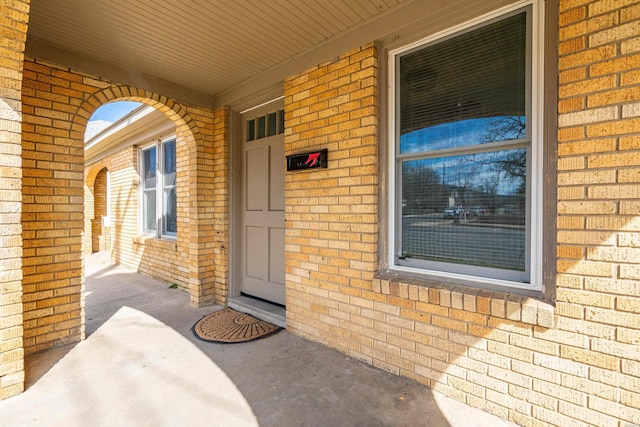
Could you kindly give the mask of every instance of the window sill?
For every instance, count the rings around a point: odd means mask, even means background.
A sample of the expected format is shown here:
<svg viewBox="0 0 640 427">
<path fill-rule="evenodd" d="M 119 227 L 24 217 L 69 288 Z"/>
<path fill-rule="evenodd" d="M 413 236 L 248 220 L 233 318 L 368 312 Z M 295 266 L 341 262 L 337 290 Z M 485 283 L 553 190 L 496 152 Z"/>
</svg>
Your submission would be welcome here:
<svg viewBox="0 0 640 427">
<path fill-rule="evenodd" d="M 164 239 L 158 238 L 152 235 L 141 235 L 133 238 L 133 243 L 135 244 L 168 250 L 177 251 L 177 242 L 174 240 Z"/>
<path fill-rule="evenodd" d="M 549 328 L 554 328 L 554 306 L 533 297 L 518 295 L 504 292 L 487 290 L 463 286 L 451 285 L 431 280 L 412 278 L 391 273 L 375 276 L 373 283 L 373 291 L 386 295 L 462 310 Z"/>
</svg>

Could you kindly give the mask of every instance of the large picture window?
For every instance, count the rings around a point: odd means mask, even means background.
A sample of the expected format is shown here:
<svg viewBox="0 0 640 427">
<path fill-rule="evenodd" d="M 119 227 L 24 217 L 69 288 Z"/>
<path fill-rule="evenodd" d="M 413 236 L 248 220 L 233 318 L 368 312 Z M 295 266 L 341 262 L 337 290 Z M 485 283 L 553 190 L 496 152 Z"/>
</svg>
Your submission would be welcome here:
<svg viewBox="0 0 640 427">
<path fill-rule="evenodd" d="M 159 237 L 175 237 L 177 232 L 176 170 L 176 139 L 169 139 L 145 148 L 141 150 L 141 177 L 142 189 L 141 193 L 142 219 L 142 228 L 144 233 L 157 235 Z"/>
<path fill-rule="evenodd" d="M 533 261 L 537 255 L 538 211 L 537 201 L 539 126 L 540 115 L 535 112 L 537 87 L 535 83 L 534 54 L 533 5 L 516 10 L 512 10 L 412 46 L 392 52 L 390 65 L 394 83 L 391 88 L 393 153 L 392 176 L 395 182 L 391 198 L 392 240 L 393 253 L 390 260 L 393 268 L 471 279 L 503 285 L 538 289 L 537 277 L 532 277 Z"/>
</svg>

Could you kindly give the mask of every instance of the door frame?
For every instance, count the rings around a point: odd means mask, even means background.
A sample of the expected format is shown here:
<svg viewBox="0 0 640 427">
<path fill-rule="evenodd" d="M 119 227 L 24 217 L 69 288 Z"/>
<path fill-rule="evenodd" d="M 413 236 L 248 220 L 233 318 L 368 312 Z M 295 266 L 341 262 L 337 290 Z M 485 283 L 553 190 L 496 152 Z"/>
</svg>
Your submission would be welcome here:
<svg viewBox="0 0 640 427">
<path fill-rule="evenodd" d="M 244 159 L 243 143 L 242 115 L 281 101 L 285 97 L 281 95 L 263 102 L 254 102 L 252 106 L 241 111 L 232 111 L 230 115 L 230 127 L 231 131 L 230 148 L 230 190 L 229 201 L 230 205 L 229 228 L 230 232 L 229 247 L 229 282 L 227 298 L 228 300 L 240 297 L 242 290 L 241 271 L 243 251 L 242 232 L 242 211 L 243 207 L 242 198 L 244 184 L 242 175 L 243 167 L 242 163 Z"/>
</svg>

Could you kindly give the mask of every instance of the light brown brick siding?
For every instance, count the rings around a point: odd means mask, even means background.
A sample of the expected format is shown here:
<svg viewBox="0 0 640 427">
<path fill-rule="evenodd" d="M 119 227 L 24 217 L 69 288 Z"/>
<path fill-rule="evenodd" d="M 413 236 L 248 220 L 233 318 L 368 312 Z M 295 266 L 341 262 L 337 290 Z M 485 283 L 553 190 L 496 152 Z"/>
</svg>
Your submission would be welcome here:
<svg viewBox="0 0 640 427">
<path fill-rule="evenodd" d="M 325 148 L 329 149 L 328 168 L 285 174 L 287 321 L 289 329 L 305 337 L 319 341 L 366 360 L 370 356 L 360 343 L 364 338 L 359 334 L 350 334 L 351 322 L 346 322 L 346 318 L 358 323 L 357 330 L 365 326 L 373 327 L 373 321 L 360 315 L 360 306 L 373 308 L 372 280 L 377 269 L 378 211 L 378 85 L 377 50 L 372 44 L 344 55 L 336 62 L 320 65 L 285 81 L 285 155 Z"/>
<path fill-rule="evenodd" d="M 179 168 L 177 181 L 178 191 L 178 236 L 176 240 L 154 238 L 142 235 L 139 226 L 139 176 L 138 147 L 134 146 L 123 150 L 87 167 L 85 173 L 87 177 L 87 189 L 96 186 L 101 173 L 95 174 L 95 170 L 109 170 L 111 177 L 110 195 L 112 209 L 111 216 L 113 241 L 112 260 L 119 265 L 172 284 L 176 284 L 185 289 L 189 289 L 189 240 L 185 238 L 190 211 L 183 204 L 187 202 L 182 190 L 187 185 L 188 175 Z M 184 140 L 177 143 L 177 156 L 185 156 Z M 94 203 L 95 192 L 86 198 L 87 212 Z M 95 180 L 91 186 L 91 177 L 95 175 Z M 187 165 L 184 161 L 179 165 Z"/>
<path fill-rule="evenodd" d="M 23 110 L 20 93 L 23 75 L 22 66 L 27 30 L 29 2 L 17 0 L 3 7 L 3 12 L 0 18 L 0 25 L 3 29 L 3 39 L 11 42 L 0 44 L 0 73 L 2 77 L 0 88 L 0 400 L 22 392 L 24 388 L 24 352 L 22 344 L 23 334 L 22 295 L 22 231 L 20 218 L 22 193 L 21 188 L 21 115 Z"/>
<path fill-rule="evenodd" d="M 98 173 L 94 181 L 93 192 L 94 201 L 93 206 L 93 218 L 91 221 L 91 252 L 107 251 L 110 250 L 110 226 L 105 226 L 104 219 L 107 215 L 107 207 L 108 203 L 107 198 L 107 180 L 108 172 L 106 168 L 102 168 Z M 85 219 L 88 214 L 89 208 L 85 202 Z M 85 233 L 88 234 L 88 231 L 85 226 Z"/>
<path fill-rule="evenodd" d="M 22 92 L 24 109 L 22 134 L 23 190 L 22 236 L 23 242 L 23 304 L 25 324 L 24 341 L 25 352 L 30 353 L 81 339 L 83 335 L 83 275 L 82 254 L 91 251 L 92 220 L 101 213 L 96 208 L 93 189 L 99 171 L 106 167 L 111 172 L 113 221 L 112 235 L 118 246 L 114 248 L 114 255 L 122 264 L 182 286 L 189 291 L 192 305 L 199 306 L 216 301 L 226 301 L 226 283 L 216 282 L 216 274 L 224 279 L 226 263 L 215 264 L 210 260 L 226 246 L 227 232 L 218 228 L 216 234 L 207 230 L 215 228 L 209 216 L 215 211 L 222 222 L 227 219 L 226 204 L 219 208 L 214 203 L 214 149 L 227 146 L 228 134 L 214 135 L 214 111 L 183 105 L 155 94 L 133 88 L 116 85 L 54 65 L 28 60 L 25 64 Z M 104 103 L 113 100 L 132 100 L 147 103 L 166 113 L 177 124 L 178 186 L 178 239 L 174 242 L 153 239 L 133 242 L 138 233 L 137 214 L 124 211 L 137 202 L 136 149 L 132 148 L 113 156 L 94 168 L 85 179 L 84 168 L 84 130 L 92 112 Z M 215 114 L 226 120 L 226 108 Z M 85 197 L 89 217 L 85 219 Z"/>
<path fill-rule="evenodd" d="M 377 48 L 370 44 L 287 79 L 285 84 L 286 154 L 329 148 L 328 169 L 286 173 L 286 225 L 287 318 L 289 331 L 324 344 L 389 371 L 415 379 L 464 402 L 526 426 L 623 425 L 640 423 L 640 331 L 640 278 L 639 177 L 640 87 L 640 61 L 634 60 L 640 50 L 633 28 L 640 28 L 639 2 L 561 1 L 560 18 L 558 168 L 557 305 L 528 298 L 388 275 L 377 276 L 379 207 L 378 197 L 378 147 L 386 145 L 386 136 L 379 135 Z"/>
<path fill-rule="evenodd" d="M 559 1 L 558 98 L 545 101 L 558 104 L 557 159 L 557 208 L 555 305 L 525 297 L 390 275 L 379 271 L 379 254 L 387 250 L 379 239 L 388 226 L 380 210 L 389 190 L 382 184 L 386 135 L 381 133 L 381 75 L 378 45 L 370 43 L 285 80 L 285 154 L 329 148 L 329 168 L 290 172 L 285 175 L 287 325 L 290 332 L 321 343 L 386 370 L 422 382 L 443 393 L 525 426 L 626 426 L 640 424 L 640 70 L 640 2 L 636 0 L 563 0 Z M 0 48 L 4 58 L 2 70 L 11 84 L 2 85 L 3 106 L 0 175 L 0 208 L 3 269 L 0 278 L 0 398 L 21 392 L 23 385 L 23 354 L 82 338 L 82 254 L 92 242 L 87 233 L 96 214 L 93 187 L 97 173 L 105 167 L 111 172 L 113 251 L 118 261 L 148 273 L 160 271 L 189 290 L 193 306 L 226 301 L 228 289 L 230 111 L 190 107 L 153 93 L 115 84 L 30 59 L 22 65 L 28 4 L 16 0 L 2 20 L 21 46 Z M 125 150 L 83 172 L 83 133 L 90 115 L 103 103 L 119 99 L 142 101 L 165 112 L 177 125 L 180 224 L 176 243 L 152 239 L 136 244 L 137 218 L 116 210 L 123 199 L 137 200 L 136 148 Z M 176 253 L 176 263 L 166 262 L 166 252 Z"/>
</svg>

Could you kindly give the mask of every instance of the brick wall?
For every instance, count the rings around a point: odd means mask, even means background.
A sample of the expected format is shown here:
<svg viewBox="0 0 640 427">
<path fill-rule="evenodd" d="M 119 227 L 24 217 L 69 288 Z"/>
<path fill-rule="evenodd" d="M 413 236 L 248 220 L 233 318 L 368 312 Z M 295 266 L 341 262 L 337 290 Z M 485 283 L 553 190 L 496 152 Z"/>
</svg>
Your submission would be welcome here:
<svg viewBox="0 0 640 427">
<path fill-rule="evenodd" d="M 322 343 L 391 372 L 413 378 L 459 400 L 527 426 L 640 425 L 640 154 L 640 3 L 636 1 L 561 0 L 559 22 L 558 157 L 557 303 L 553 306 L 533 299 L 387 275 L 378 276 L 380 195 L 388 191 L 380 183 L 379 147 L 387 144 L 380 136 L 378 49 L 371 43 L 292 77 L 285 82 L 286 154 L 329 148 L 329 167 L 285 174 L 286 224 L 287 323 L 291 332 Z M 32 352 L 82 337 L 81 268 L 84 187 L 82 141 L 87 119 L 101 103 L 118 99 L 142 100 L 166 112 L 178 125 L 180 157 L 179 178 L 187 182 L 179 196 L 179 212 L 190 220 L 179 225 L 179 233 L 188 235 L 182 267 L 193 305 L 225 301 L 227 292 L 229 111 L 192 108 L 135 88 L 118 86 L 56 66 L 30 60 L 25 63 L 21 97 L 4 84 L 2 98 L 10 108 L 3 116 L 2 151 L 0 202 L 5 270 L 0 277 L 0 358 L 0 398 L 21 391 L 23 375 L 21 342 L 23 309 L 25 352 Z M 132 197 L 134 149 L 111 161 L 112 183 L 123 189 L 119 197 Z M 0 19 L 24 42 L 26 5 L 14 1 L 16 10 Z M 17 63 L 3 62 L 3 71 L 19 85 L 21 50 L 0 49 L 3 55 Z M 152 241 L 143 245 L 150 259 L 167 250 L 164 242 Z M 23 278 L 23 308 L 19 305 L 21 260 Z M 22 231 L 15 217 L 22 197 Z M 122 222 L 120 234 L 134 229 L 133 223 Z M 20 161 L 23 167 L 22 194 L 18 187 Z M 22 107 L 22 153 L 18 132 Z"/>
<path fill-rule="evenodd" d="M 178 232 L 176 240 L 163 240 L 141 236 L 138 222 L 139 214 L 138 197 L 138 147 L 129 147 L 86 167 L 85 213 L 93 215 L 94 205 L 94 188 L 98 171 L 105 167 L 111 174 L 111 227 L 110 234 L 113 262 L 189 290 L 192 304 L 196 307 L 212 303 L 225 304 L 228 291 L 228 214 L 229 112 L 226 107 L 214 111 L 188 106 L 185 108 L 197 129 L 201 142 L 194 148 L 191 141 L 193 130 L 187 126 L 179 126 L 176 132 L 177 156 L 177 187 Z M 91 229 L 90 221 L 85 224 L 87 236 Z M 90 254 L 90 247 L 85 246 L 85 252 Z M 85 236 L 85 242 L 91 240 Z"/>
<path fill-rule="evenodd" d="M 112 247 L 112 260 L 123 267 L 132 269 L 144 274 L 179 286 L 184 289 L 189 289 L 189 242 L 187 229 L 189 218 L 189 210 L 185 206 L 186 198 L 182 196 L 184 187 L 188 185 L 188 174 L 182 172 L 187 162 L 179 162 L 177 183 L 178 189 L 178 236 L 176 240 L 166 240 L 142 236 L 139 227 L 139 195 L 138 146 L 131 146 L 88 166 L 85 171 L 87 178 L 87 189 L 98 188 L 101 172 L 94 171 L 110 170 L 111 225 Z M 186 143 L 182 137 L 176 141 L 177 154 L 179 158 L 186 155 Z M 86 196 L 87 212 L 99 194 L 97 189 L 90 196 Z"/>
<path fill-rule="evenodd" d="M 85 183 L 90 182 L 90 184 L 85 184 L 84 191 L 84 200 L 85 204 L 84 213 L 84 229 L 85 231 L 82 237 L 82 241 L 83 253 L 86 255 L 94 252 L 93 229 L 93 225 L 95 220 L 94 209 L 95 209 L 94 196 L 94 184 L 93 184 L 98 172 L 102 169 L 95 169 L 90 177 L 85 176 Z M 86 176 L 86 169 L 85 174 Z"/>
<path fill-rule="evenodd" d="M 561 1 L 559 57 L 558 232 L 558 290 L 556 311 L 560 328 L 581 333 L 581 345 L 561 346 L 560 356 L 582 366 L 584 376 L 571 379 L 579 391 L 587 393 L 586 399 L 573 404 L 563 403 L 559 409 L 562 415 L 603 424 L 615 419 L 634 424 L 640 423 L 640 215 L 640 109 L 640 5 L 637 1 Z"/>
<path fill-rule="evenodd" d="M 185 193 L 185 201 L 192 213 L 188 225 L 189 247 L 196 250 L 190 262 L 190 278 L 193 293 L 197 294 L 197 304 L 192 296 L 192 305 L 199 306 L 213 303 L 226 304 L 228 292 L 229 262 L 228 248 L 229 244 L 229 197 L 230 115 L 227 107 L 221 107 L 212 112 L 204 109 L 190 108 L 189 112 L 198 126 L 203 143 L 196 145 L 196 149 L 185 153 L 183 159 L 190 159 L 189 170 L 190 178 L 189 193 Z"/>
<path fill-rule="evenodd" d="M 0 44 L 0 73 L 3 83 L 0 87 L 0 399 L 20 393 L 24 387 L 24 354 L 22 345 L 23 333 L 21 270 L 22 245 L 20 217 L 21 213 L 21 146 L 20 142 L 22 106 L 20 92 L 22 77 L 22 63 L 26 37 L 29 6 L 29 1 L 15 1 L 8 5 L 4 5 L 0 17 L 0 25 L 5 39 L 12 42 Z"/>
<path fill-rule="evenodd" d="M 195 149 L 191 141 L 193 130 L 186 126 L 178 126 L 176 133 L 177 173 L 177 194 L 178 228 L 176 240 L 149 238 L 140 235 L 138 220 L 139 209 L 138 202 L 138 147 L 130 147 L 106 158 L 88 168 L 87 175 L 91 176 L 98 168 L 107 167 L 111 174 L 111 238 L 113 249 L 112 257 L 115 262 L 144 274 L 179 286 L 190 292 L 192 305 L 201 306 L 214 302 L 225 303 L 227 295 L 228 262 L 225 255 L 221 260 L 219 255 L 226 253 L 228 231 L 224 227 L 228 219 L 226 191 L 216 190 L 227 181 L 225 167 L 228 160 L 225 156 L 228 151 L 228 113 L 225 107 L 214 112 L 205 109 L 188 106 L 187 111 L 197 127 L 201 141 Z M 214 171 L 214 162 L 221 166 Z M 220 192 L 222 197 L 213 197 Z"/>
<path fill-rule="evenodd" d="M 376 49 L 371 45 L 344 55 L 336 62 L 321 65 L 285 81 L 285 155 L 325 148 L 329 150 L 328 168 L 307 170 L 285 174 L 285 187 L 287 307 L 287 323 L 289 329 L 307 338 L 322 342 L 355 356 L 366 357 L 360 346 L 362 334 L 349 334 L 350 325 L 341 325 L 340 318 L 345 317 L 353 321 L 370 322 L 360 316 L 360 305 L 372 304 L 372 280 L 377 269 L 378 211 L 378 66 Z"/>
<path fill-rule="evenodd" d="M 93 189 L 94 206 L 93 213 L 93 220 L 91 220 L 91 252 L 107 251 L 111 248 L 107 246 L 109 241 L 108 228 L 110 227 L 105 227 L 103 218 L 107 216 L 107 179 L 108 173 L 106 168 L 102 168 L 97 174 L 94 182 Z M 87 215 L 87 209 L 84 214 Z"/>
<path fill-rule="evenodd" d="M 86 93 L 98 89 L 97 84 L 67 70 L 26 60 L 22 92 L 24 109 L 22 138 L 23 156 L 23 280 L 25 331 L 25 352 L 30 353 L 64 343 L 80 340 L 83 334 L 81 293 L 83 288 L 81 248 L 84 223 L 83 206 L 83 132 L 72 129 L 73 113 L 77 109 Z"/>
<path fill-rule="evenodd" d="M 205 272 L 213 269 L 215 273 L 212 279 L 206 278 L 206 286 L 203 286 L 203 301 L 226 305 L 228 296 L 230 271 L 229 266 L 230 207 L 229 202 L 231 137 L 230 128 L 230 112 L 228 108 L 221 108 L 214 111 L 212 134 L 213 143 L 207 154 L 207 158 L 214 159 L 205 166 L 208 173 L 212 177 L 213 193 L 205 192 L 202 198 L 204 202 L 201 206 L 202 214 L 201 224 L 207 224 L 207 228 L 202 230 L 206 237 L 209 245 L 213 250 L 213 256 L 210 256 L 208 250 L 200 257 L 199 264 Z"/>
<path fill-rule="evenodd" d="M 387 143 L 378 139 L 378 88 L 377 49 L 370 44 L 287 79 L 285 86 L 286 135 L 286 154 L 329 148 L 329 168 L 286 174 L 286 225 L 287 321 L 291 332 L 326 345 L 394 373 L 413 378 L 459 400 L 525 426 L 623 425 L 640 423 L 640 227 L 640 160 L 636 152 L 640 147 L 640 47 L 637 36 L 640 25 L 639 3 L 564 1 L 560 3 L 558 173 L 557 302 L 555 306 L 534 299 L 388 275 L 376 276 L 378 259 L 378 165 L 377 148 Z"/>
<path fill-rule="evenodd" d="M 90 211 L 91 206 L 97 205 L 94 199 L 99 196 L 97 189 L 101 173 L 96 171 L 110 170 L 110 188 L 112 233 L 113 238 L 112 253 L 112 261 L 122 266 L 169 283 L 178 285 L 183 289 L 189 289 L 189 242 L 187 229 L 189 219 L 188 200 L 183 195 L 185 187 L 188 186 L 188 173 L 183 170 L 189 163 L 182 160 L 186 153 L 184 138 L 177 139 L 176 148 L 178 159 L 177 173 L 178 217 L 178 235 L 176 240 L 160 239 L 142 235 L 139 226 L 140 211 L 139 198 L 139 163 L 138 159 L 139 147 L 131 146 L 86 167 L 85 172 L 87 179 L 86 189 L 96 188 L 92 194 L 85 196 L 86 213 Z"/>
</svg>

